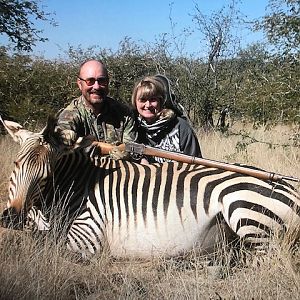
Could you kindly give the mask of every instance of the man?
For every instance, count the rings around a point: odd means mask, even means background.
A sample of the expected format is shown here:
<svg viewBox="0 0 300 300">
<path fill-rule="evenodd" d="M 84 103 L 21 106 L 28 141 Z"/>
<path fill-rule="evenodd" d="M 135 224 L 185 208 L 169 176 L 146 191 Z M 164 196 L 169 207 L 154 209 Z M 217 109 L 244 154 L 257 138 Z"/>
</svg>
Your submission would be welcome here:
<svg viewBox="0 0 300 300">
<path fill-rule="evenodd" d="M 118 144 L 130 141 L 135 141 L 137 137 L 137 133 L 135 121 L 133 114 L 130 108 L 124 104 L 108 97 L 109 89 L 109 79 L 108 72 L 103 62 L 96 60 L 88 60 L 81 65 L 76 83 L 81 91 L 81 96 L 75 99 L 63 110 L 59 114 L 57 127 L 62 137 L 65 144 L 71 144 L 75 142 L 78 137 L 83 136 L 90 135 L 94 136 L 96 140 L 113 144 Z"/>
</svg>

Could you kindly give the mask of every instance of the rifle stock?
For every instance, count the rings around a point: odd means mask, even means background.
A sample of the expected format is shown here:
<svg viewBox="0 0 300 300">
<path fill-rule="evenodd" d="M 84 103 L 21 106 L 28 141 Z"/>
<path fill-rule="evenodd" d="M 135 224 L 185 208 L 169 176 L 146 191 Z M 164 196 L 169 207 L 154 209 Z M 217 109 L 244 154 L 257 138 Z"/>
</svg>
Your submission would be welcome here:
<svg viewBox="0 0 300 300">
<path fill-rule="evenodd" d="M 141 144 L 130 142 L 116 146 L 109 144 L 101 142 L 94 142 L 100 149 L 102 154 L 107 155 L 114 147 L 118 147 L 119 151 L 126 151 L 130 153 L 141 155 L 154 156 L 184 163 L 202 165 L 208 167 L 216 168 L 251 176 L 264 180 L 277 181 L 285 180 L 289 180 L 297 182 L 300 182 L 300 179 L 295 177 L 282 175 L 277 173 L 264 171 L 262 170 L 252 169 L 249 167 L 245 167 L 228 163 L 221 162 L 213 160 L 195 157 L 179 153 L 164 150 Z"/>
</svg>

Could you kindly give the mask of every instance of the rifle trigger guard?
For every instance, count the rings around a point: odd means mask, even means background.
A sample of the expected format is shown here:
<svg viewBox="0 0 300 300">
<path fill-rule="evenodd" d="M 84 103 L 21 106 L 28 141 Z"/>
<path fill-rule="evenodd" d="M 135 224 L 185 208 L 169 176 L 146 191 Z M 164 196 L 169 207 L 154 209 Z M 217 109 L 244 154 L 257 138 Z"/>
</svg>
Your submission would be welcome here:
<svg viewBox="0 0 300 300">
<path fill-rule="evenodd" d="M 130 142 L 125 144 L 125 151 L 129 153 L 133 158 L 138 160 L 139 159 L 143 156 L 145 147 L 143 144 L 133 143 L 134 142 Z"/>
</svg>

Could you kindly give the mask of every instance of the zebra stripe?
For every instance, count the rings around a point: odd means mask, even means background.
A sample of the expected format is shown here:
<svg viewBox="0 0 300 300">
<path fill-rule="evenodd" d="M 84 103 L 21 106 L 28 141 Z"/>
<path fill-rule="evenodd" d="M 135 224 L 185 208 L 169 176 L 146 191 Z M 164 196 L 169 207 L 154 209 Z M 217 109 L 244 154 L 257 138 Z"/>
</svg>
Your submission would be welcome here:
<svg viewBox="0 0 300 300">
<path fill-rule="evenodd" d="M 61 217 L 66 227 L 66 235 L 68 248 L 86 255 L 101 250 L 107 242 L 112 254 L 118 256 L 176 255 L 196 247 L 205 252 L 217 245 L 215 238 L 211 233 L 219 218 L 223 218 L 226 228 L 250 244 L 260 246 L 272 234 L 277 231 L 286 232 L 297 229 L 299 239 L 300 211 L 300 197 L 296 190 L 290 185 L 284 182 L 278 183 L 262 181 L 256 178 L 228 171 L 196 165 L 172 162 L 149 165 L 140 165 L 129 161 L 113 160 L 103 157 L 89 157 L 96 150 L 92 147 L 84 148 L 85 138 L 71 150 L 63 148 L 53 133 L 48 136 L 43 132 L 38 134 L 33 132 L 27 139 L 22 138 L 22 143 L 10 181 L 9 210 L 19 213 L 27 212 L 27 219 L 35 221 L 38 228 L 46 230 L 57 226 L 57 212 L 61 213 Z M 23 134 L 19 129 L 18 134 Z"/>
</svg>

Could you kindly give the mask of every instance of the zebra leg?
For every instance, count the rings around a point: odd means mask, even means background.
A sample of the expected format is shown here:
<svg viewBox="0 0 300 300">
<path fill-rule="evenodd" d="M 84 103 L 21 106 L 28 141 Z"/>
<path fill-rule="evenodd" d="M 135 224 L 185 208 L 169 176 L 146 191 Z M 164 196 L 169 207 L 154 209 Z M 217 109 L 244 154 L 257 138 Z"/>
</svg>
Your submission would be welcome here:
<svg viewBox="0 0 300 300">
<path fill-rule="evenodd" d="M 271 237 L 278 235 L 281 233 L 285 233 L 287 228 L 284 220 L 280 217 L 280 213 L 276 212 L 274 208 L 268 208 L 259 203 L 236 200 L 237 201 L 231 201 L 224 205 L 223 215 L 226 222 L 233 232 L 239 237 L 238 246 L 240 249 L 251 250 L 255 250 L 256 254 L 265 253 L 269 246 Z M 270 202 L 275 200 L 273 199 L 269 199 Z"/>
<path fill-rule="evenodd" d="M 41 231 L 49 231 L 50 227 L 50 224 L 47 219 L 41 211 L 41 210 L 38 209 L 34 207 L 32 207 L 28 213 L 26 221 L 25 227 L 31 230 L 36 231 L 34 230 Z"/>
</svg>

